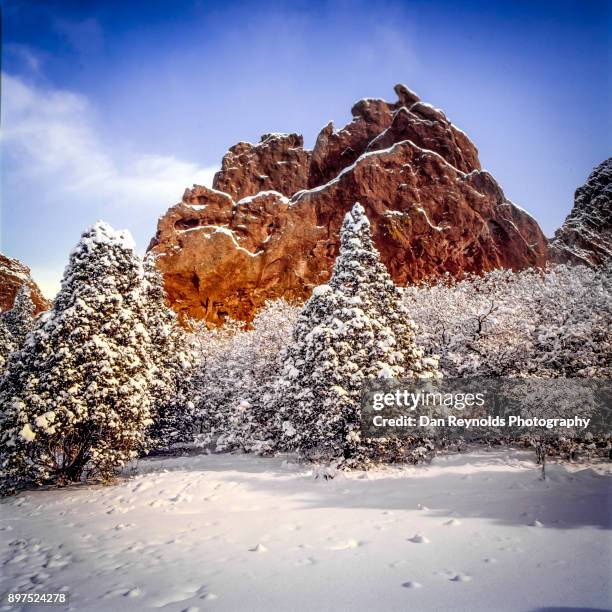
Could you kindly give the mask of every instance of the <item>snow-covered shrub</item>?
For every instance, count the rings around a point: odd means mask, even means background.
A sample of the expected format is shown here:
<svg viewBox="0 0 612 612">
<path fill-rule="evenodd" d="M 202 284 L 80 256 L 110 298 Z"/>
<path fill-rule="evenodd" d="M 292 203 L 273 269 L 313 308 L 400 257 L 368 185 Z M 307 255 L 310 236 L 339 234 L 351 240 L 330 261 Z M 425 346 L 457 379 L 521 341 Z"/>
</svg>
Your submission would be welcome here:
<svg viewBox="0 0 612 612">
<path fill-rule="evenodd" d="M 535 447 L 537 463 L 542 466 L 542 479 L 546 478 L 546 459 L 551 449 L 560 446 L 560 441 L 566 448 L 566 452 L 570 460 L 574 451 L 586 443 L 590 445 L 594 439 L 591 433 L 587 439 L 580 428 L 570 428 L 554 426 L 554 419 L 591 419 L 597 407 L 594 390 L 586 382 L 569 379 L 543 379 L 526 378 L 509 383 L 509 396 L 518 400 L 518 411 L 524 419 L 537 419 L 541 424 L 533 426 L 521 437 Z"/>
<path fill-rule="evenodd" d="M 105 223 L 99 222 L 84 233 L 71 255 L 52 309 L 40 317 L 22 349 L 9 357 L 5 376 L 0 384 L 0 477 L 4 491 L 30 484 L 63 483 L 79 480 L 84 474 L 109 479 L 117 468 L 137 455 L 145 446 L 147 426 L 151 425 L 148 390 L 154 369 L 149 358 L 149 336 L 146 329 L 142 263 L 134 252 L 129 233 L 115 231 Z"/>
<path fill-rule="evenodd" d="M 144 261 L 145 281 L 145 302 L 146 324 L 150 339 L 150 357 L 157 370 L 149 390 L 151 401 L 151 417 L 153 421 L 150 431 L 153 447 L 166 448 L 176 442 L 192 441 L 195 415 L 194 409 L 192 380 L 196 361 L 195 348 L 191 338 L 181 326 L 175 313 L 168 307 L 162 277 L 155 267 L 155 259 L 150 255 Z"/>
<path fill-rule="evenodd" d="M 597 269 L 561 265 L 544 270 L 527 270 L 517 273 L 506 270 L 496 270 L 481 276 L 472 275 L 456 283 L 448 278 L 438 282 L 404 289 L 404 300 L 418 325 L 417 340 L 427 353 L 440 355 L 440 367 L 445 376 L 456 377 L 472 376 L 607 377 L 612 373 L 612 270 L 610 266 Z"/>
<path fill-rule="evenodd" d="M 35 306 L 31 298 L 31 289 L 26 285 L 22 285 L 17 292 L 12 308 L 9 310 L 0 314 L 0 372 L 4 369 L 5 362 L 9 354 L 20 348 L 24 344 L 27 334 L 33 328 L 35 319 L 34 316 Z"/>
<path fill-rule="evenodd" d="M 559 265 L 545 270 L 527 270 L 517 273 L 506 270 L 497 270 L 481 276 L 469 276 L 458 283 L 446 278 L 442 282 L 404 289 L 404 298 L 418 325 L 417 339 L 427 353 L 440 355 L 440 367 L 446 377 L 573 378 L 609 378 L 612 373 L 612 268 L 608 265 L 597 269 Z M 543 464 L 547 453 L 570 459 L 576 453 L 604 452 L 610 448 L 610 437 L 605 435 L 575 434 L 557 430 L 534 431 L 519 438 L 535 448 L 538 461 Z M 542 385 L 542 396 L 534 404 L 521 406 L 521 411 L 544 417 L 549 414 L 554 416 L 557 409 L 556 391 L 547 396 L 546 387 Z M 576 403 L 572 410 L 584 409 L 584 404 Z M 499 435 L 499 441 L 508 440 L 507 436 Z M 490 434 L 482 440 L 492 442 Z"/>
<path fill-rule="evenodd" d="M 277 447 L 297 451 L 307 458 L 340 459 L 344 466 L 366 465 L 373 461 L 406 459 L 407 445 L 396 439 L 362 439 L 360 432 L 360 397 L 366 379 L 394 377 L 413 377 L 426 378 L 438 375 L 434 358 L 425 359 L 415 341 L 414 324 L 371 239 L 370 224 L 361 205 L 356 204 L 344 219 L 341 231 L 341 246 L 329 284 L 316 287 L 298 319 L 293 332 L 292 342 L 283 356 L 283 370 L 275 389 L 274 409 L 278 432 Z"/>
<path fill-rule="evenodd" d="M 278 372 L 279 355 L 289 340 L 299 309 L 283 300 L 276 300 L 268 303 L 258 312 L 248 329 L 236 322 L 229 322 L 223 328 L 200 332 L 197 336 L 202 344 L 200 361 L 194 383 L 194 389 L 198 429 L 202 440 L 216 443 L 217 450 L 227 450 L 238 448 L 247 451 L 266 451 L 270 446 L 270 427 L 273 421 L 268 396 Z"/>
</svg>

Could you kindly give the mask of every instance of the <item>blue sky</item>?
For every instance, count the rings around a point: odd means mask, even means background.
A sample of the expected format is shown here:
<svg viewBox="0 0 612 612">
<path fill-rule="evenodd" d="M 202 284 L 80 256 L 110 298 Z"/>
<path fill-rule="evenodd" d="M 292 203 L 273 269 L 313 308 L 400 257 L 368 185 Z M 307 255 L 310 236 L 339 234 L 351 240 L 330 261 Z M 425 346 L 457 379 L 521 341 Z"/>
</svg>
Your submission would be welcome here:
<svg viewBox="0 0 612 612">
<path fill-rule="evenodd" d="M 571 208 L 575 188 L 585 180 L 592 167 L 612 153 L 611 107 L 611 3 L 604 1 L 460 1 L 212 2 L 192 0 L 157 1 L 10 1 L 2 2 L 2 200 L 1 251 L 25 261 L 47 295 L 55 291 L 68 255 L 83 229 L 99 218 L 132 231 L 142 252 L 153 234 L 157 219 L 193 182 L 209 182 L 226 149 L 239 140 L 257 141 L 261 133 L 272 131 L 303 132 L 307 146 L 312 146 L 320 128 L 332 119 L 338 128 L 349 120 L 351 103 L 362 97 L 393 98 L 392 85 L 401 81 L 440 109 L 477 144 L 483 165 L 500 181 L 508 197 L 534 215 L 550 236 Z"/>
</svg>

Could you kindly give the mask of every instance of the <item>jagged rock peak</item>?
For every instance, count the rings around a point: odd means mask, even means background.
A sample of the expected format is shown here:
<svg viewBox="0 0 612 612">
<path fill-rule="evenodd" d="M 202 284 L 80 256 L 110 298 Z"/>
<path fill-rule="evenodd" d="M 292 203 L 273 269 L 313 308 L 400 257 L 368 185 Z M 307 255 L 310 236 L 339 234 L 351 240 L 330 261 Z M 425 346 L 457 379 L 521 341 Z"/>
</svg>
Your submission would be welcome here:
<svg viewBox="0 0 612 612">
<path fill-rule="evenodd" d="M 410 140 L 419 147 L 436 152 L 462 173 L 481 169 L 477 149 L 467 136 L 447 119 L 443 112 L 421 101 L 418 95 L 401 83 L 394 87 L 398 100 L 392 103 L 378 98 L 364 98 L 355 103 L 351 110 L 353 121 L 337 131 L 329 124 L 320 131 L 311 155 L 308 182 L 309 189 L 319 186 L 331 180 L 344 168 L 352 164 L 365 152 L 388 147 L 405 140 Z"/>
<path fill-rule="evenodd" d="M 309 163 L 310 151 L 303 149 L 303 138 L 301 134 L 267 133 L 262 135 L 259 143 L 254 145 L 247 142 L 240 142 L 230 148 L 223 158 L 221 169 L 213 178 L 213 188 L 227 193 L 237 200 L 247 196 L 252 196 L 261 191 L 274 190 L 289 196 L 307 186 L 307 174 Z"/>
<path fill-rule="evenodd" d="M 556 262 L 593 265 L 600 265 L 612 259 L 612 157 L 605 160 L 592 171 L 585 184 L 577 188 L 574 199 L 574 206 L 561 227 L 556 232 L 550 246 L 552 260 Z"/>
<path fill-rule="evenodd" d="M 399 83 L 394 86 L 394 90 L 398 98 L 398 102 L 403 106 L 409 107 L 413 104 L 420 101 L 420 99 L 418 95 L 403 84 Z"/>
</svg>

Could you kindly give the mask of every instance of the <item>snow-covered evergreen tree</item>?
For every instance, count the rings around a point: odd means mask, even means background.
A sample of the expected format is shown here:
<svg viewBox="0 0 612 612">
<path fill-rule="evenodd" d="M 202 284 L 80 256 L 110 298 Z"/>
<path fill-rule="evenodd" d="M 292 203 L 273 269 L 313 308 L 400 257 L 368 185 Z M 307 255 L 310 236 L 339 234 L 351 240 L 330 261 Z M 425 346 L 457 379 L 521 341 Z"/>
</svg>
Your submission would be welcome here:
<svg viewBox="0 0 612 612">
<path fill-rule="evenodd" d="M 297 450 L 307 457 L 338 458 L 345 465 L 367 465 L 370 461 L 406 459 L 408 455 L 407 445 L 395 438 L 362 440 L 360 430 L 360 397 L 366 379 L 395 377 L 414 378 L 438 377 L 435 358 L 423 358 L 422 351 L 416 346 L 414 324 L 371 239 L 370 224 L 361 205 L 356 203 L 345 218 L 342 226 L 340 251 L 329 283 L 315 288 L 295 326 L 292 343 L 283 357 L 284 369 L 277 384 L 274 405 L 277 417 L 278 447 Z"/>
<path fill-rule="evenodd" d="M 24 344 L 27 334 L 34 326 L 34 318 L 35 306 L 31 298 L 31 289 L 26 285 L 22 285 L 17 291 L 12 308 L 9 310 L 0 314 L 0 371 L 2 371 L 6 360 L 9 354 L 19 348 Z"/>
<path fill-rule="evenodd" d="M 105 223 L 98 222 L 84 234 L 72 253 L 52 309 L 40 317 L 22 349 L 10 356 L 0 390 L 0 477 L 4 491 L 29 484 L 77 482 L 84 474 L 109 479 L 116 469 L 142 451 L 146 443 L 146 429 L 151 424 L 148 391 L 153 370 L 149 355 L 149 336 L 146 329 L 142 263 L 135 254 L 129 233 L 115 231 Z"/>
<path fill-rule="evenodd" d="M 176 314 L 167 305 L 162 276 L 155 267 L 155 259 L 149 255 L 144 261 L 146 298 L 146 313 L 147 327 L 151 342 L 151 358 L 156 367 L 156 374 L 150 388 L 152 418 L 154 422 L 150 431 L 153 444 L 158 447 L 167 447 L 173 443 L 193 440 L 194 410 L 192 380 L 195 364 L 195 354 L 193 345 L 188 335 L 180 325 Z"/>
</svg>

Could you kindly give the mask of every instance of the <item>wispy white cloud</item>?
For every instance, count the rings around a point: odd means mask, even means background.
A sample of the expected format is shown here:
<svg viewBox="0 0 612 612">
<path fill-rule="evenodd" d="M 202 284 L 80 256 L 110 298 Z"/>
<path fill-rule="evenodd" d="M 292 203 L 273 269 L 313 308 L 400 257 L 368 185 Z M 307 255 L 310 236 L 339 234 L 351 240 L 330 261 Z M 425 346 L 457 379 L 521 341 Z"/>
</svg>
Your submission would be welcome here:
<svg viewBox="0 0 612 612">
<path fill-rule="evenodd" d="M 217 168 L 205 167 L 170 156 L 147 154 L 120 155 L 99 138 L 94 121 L 94 112 L 86 98 L 78 94 L 59 90 L 41 90 L 27 84 L 17 78 L 3 74 L 2 140 L 4 151 L 9 160 L 13 177 L 36 184 L 42 181 L 53 179 L 53 189 L 66 194 L 78 194 L 90 196 L 92 192 L 105 195 L 106 207 L 142 206 L 149 209 L 154 208 L 150 198 L 170 204 L 185 186 L 194 182 L 209 185 Z"/>
<path fill-rule="evenodd" d="M 142 250 L 154 232 L 156 218 L 170 205 L 179 200 L 185 187 L 194 184 L 210 185 L 216 168 L 206 167 L 172 156 L 147 153 L 135 153 L 116 143 L 105 142 L 102 136 L 101 122 L 89 100 L 81 94 L 36 86 L 10 74 L 2 74 L 2 100 L 3 206 L 8 207 L 27 204 L 27 222 L 18 212 L 4 213 L 11 226 L 3 228 L 3 233 L 10 232 L 11 255 L 21 258 L 29 265 L 47 295 L 54 294 L 59 285 L 63 264 L 50 267 L 49 260 L 65 261 L 69 250 L 86 224 L 101 218 L 132 230 Z M 35 242 L 36 223 L 49 216 L 49 206 L 62 218 L 61 233 L 53 235 L 51 241 L 43 247 Z"/>
<path fill-rule="evenodd" d="M 3 46 L 3 51 L 6 57 L 10 61 L 14 61 L 23 67 L 27 71 L 34 73 L 39 73 L 41 66 L 41 59 L 40 54 L 35 52 L 32 48 L 24 44 L 6 42 Z"/>
</svg>

